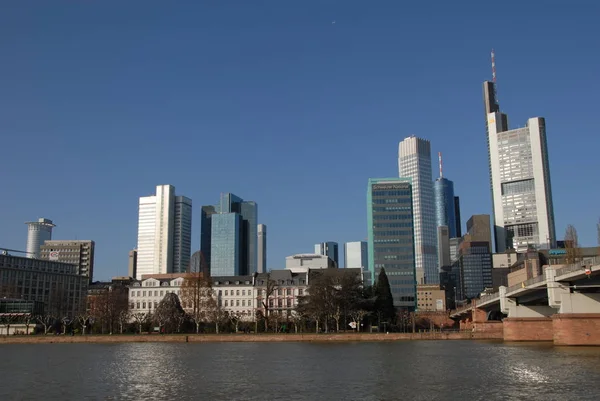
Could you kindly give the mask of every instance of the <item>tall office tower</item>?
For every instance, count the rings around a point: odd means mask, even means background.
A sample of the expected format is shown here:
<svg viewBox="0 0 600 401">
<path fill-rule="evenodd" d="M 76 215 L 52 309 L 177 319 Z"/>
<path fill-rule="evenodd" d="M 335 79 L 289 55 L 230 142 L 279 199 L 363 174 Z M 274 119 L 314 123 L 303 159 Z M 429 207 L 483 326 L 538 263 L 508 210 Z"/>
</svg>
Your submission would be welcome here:
<svg viewBox="0 0 600 401">
<path fill-rule="evenodd" d="M 530 246 L 540 249 L 554 246 L 556 242 L 554 217 L 545 123 L 544 118 L 529 118 L 526 127 L 510 130 L 504 130 L 504 115 L 498 112 L 488 113 L 488 135 L 490 150 L 491 172 L 491 181 L 493 197 L 494 224 L 496 252 L 502 252 L 509 248 L 513 248 L 518 252 L 525 252 Z"/>
<path fill-rule="evenodd" d="M 136 278 L 140 280 L 143 274 L 161 274 L 177 272 L 180 268 L 186 271 L 189 263 L 191 244 L 191 202 L 188 198 L 175 196 L 175 188 L 170 185 L 158 185 L 156 189 L 156 195 L 140 197 L 139 204 L 137 261 Z"/>
<path fill-rule="evenodd" d="M 336 266 L 340 267 L 339 266 L 339 260 L 338 243 L 329 241 L 330 242 L 326 242 L 320 243 L 315 245 L 315 254 L 324 255 L 328 257 L 335 262 Z"/>
<path fill-rule="evenodd" d="M 457 288 L 457 299 L 463 300 L 477 298 L 485 288 L 492 288 L 492 259 L 487 242 L 479 242 L 464 240 L 459 247 L 458 264 L 459 288 Z"/>
<path fill-rule="evenodd" d="M 446 226 L 437 226 L 438 248 L 438 260 L 440 272 L 441 272 L 443 268 L 451 266 L 450 251 L 450 245 L 449 228 Z"/>
<path fill-rule="evenodd" d="M 266 273 L 267 269 L 267 226 L 263 224 L 258 224 L 258 250 L 257 273 Z"/>
<path fill-rule="evenodd" d="M 439 282 L 437 255 L 437 235 L 435 221 L 435 211 L 433 195 L 431 166 L 430 141 L 412 136 L 403 140 L 399 145 L 399 177 L 410 178 L 413 192 L 414 230 L 417 280 L 419 284 L 435 284 Z"/>
<path fill-rule="evenodd" d="M 175 196 L 175 215 L 174 222 L 173 245 L 173 273 L 182 273 L 187 272 L 189 266 L 191 253 L 192 209 L 192 200 L 184 196 Z"/>
<path fill-rule="evenodd" d="M 37 222 L 27 222 L 28 228 L 28 235 L 26 249 L 27 257 L 32 258 L 40 258 L 40 248 L 46 240 L 51 240 L 52 234 L 52 230 L 55 226 L 51 220 L 43 218 L 39 218 Z"/>
<path fill-rule="evenodd" d="M 436 217 L 436 227 L 446 226 L 449 232 L 449 237 L 453 238 L 457 236 L 456 229 L 455 201 L 454 190 L 454 186 L 453 182 L 443 177 L 442 166 L 442 158 L 441 153 L 438 153 L 439 161 L 439 171 L 440 175 L 433 184 L 434 201 Z"/>
<path fill-rule="evenodd" d="M 204 259 L 204 263 L 208 266 L 210 272 L 211 252 L 211 241 L 212 221 L 211 219 L 213 214 L 217 213 L 217 209 L 212 205 L 208 205 L 206 206 L 202 206 L 201 211 L 201 239 L 200 250 Z"/>
<path fill-rule="evenodd" d="M 137 251 L 138 250 L 134 249 L 129 252 L 128 269 L 128 277 L 136 278 L 137 262 Z"/>
<path fill-rule="evenodd" d="M 345 268 L 357 268 L 368 269 L 368 242 L 364 241 L 359 241 L 355 242 L 351 242 L 345 243 L 344 248 L 344 252 Z"/>
<path fill-rule="evenodd" d="M 489 251 L 491 254 L 492 250 L 491 230 L 490 221 L 490 216 L 486 214 L 480 215 L 473 215 L 467 222 L 467 230 L 468 240 L 475 242 L 487 242 L 489 245 Z"/>
<path fill-rule="evenodd" d="M 89 277 L 89 283 L 93 281 L 94 258 L 95 242 L 90 240 L 48 240 L 40 247 L 41 259 L 54 261 L 73 264 L 77 266 L 76 273 L 80 275 Z"/>
<path fill-rule="evenodd" d="M 462 235 L 461 221 L 460 206 L 460 200 L 458 196 L 454 196 L 454 203 L 456 222 L 456 237 L 461 237 Z"/>
<path fill-rule="evenodd" d="M 367 204 L 368 236 L 368 268 L 371 275 L 371 280 L 373 284 L 381 269 L 384 268 L 389 280 L 395 307 L 411 310 L 416 310 L 416 282 L 413 206 L 413 191 L 409 178 L 396 178 L 368 179 Z"/>
<path fill-rule="evenodd" d="M 245 201 L 241 198 L 231 193 L 221 194 L 220 203 L 214 206 L 203 206 L 202 211 L 202 228 L 201 249 L 206 259 L 210 261 L 210 271 L 212 276 L 248 275 L 257 272 L 258 256 L 258 243 L 257 204 L 253 201 Z M 231 251 L 233 246 L 236 251 Z"/>
</svg>

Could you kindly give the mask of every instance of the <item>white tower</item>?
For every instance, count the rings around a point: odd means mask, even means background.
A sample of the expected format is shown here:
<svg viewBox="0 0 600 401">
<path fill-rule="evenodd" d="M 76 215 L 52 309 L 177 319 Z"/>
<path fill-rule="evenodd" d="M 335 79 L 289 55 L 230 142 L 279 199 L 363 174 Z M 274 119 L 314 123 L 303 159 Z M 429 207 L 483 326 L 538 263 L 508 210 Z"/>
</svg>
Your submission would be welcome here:
<svg viewBox="0 0 600 401">
<path fill-rule="evenodd" d="M 51 240 L 52 234 L 52 230 L 55 226 L 51 220 L 43 218 L 39 218 L 37 222 L 25 222 L 28 226 L 28 236 L 26 248 L 26 251 L 29 258 L 40 258 L 40 248 L 46 240 Z"/>
</svg>

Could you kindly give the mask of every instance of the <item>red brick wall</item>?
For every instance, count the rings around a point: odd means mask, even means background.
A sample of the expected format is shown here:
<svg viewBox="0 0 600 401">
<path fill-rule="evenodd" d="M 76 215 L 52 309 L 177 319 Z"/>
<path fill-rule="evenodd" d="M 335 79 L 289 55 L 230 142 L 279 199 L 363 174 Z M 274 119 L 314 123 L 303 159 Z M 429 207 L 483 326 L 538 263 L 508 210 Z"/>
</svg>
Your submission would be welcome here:
<svg viewBox="0 0 600 401">
<path fill-rule="evenodd" d="M 522 318 L 507 318 L 503 320 L 504 332 L 504 341 L 553 341 L 553 325 L 551 317 L 524 317 Z"/>
<path fill-rule="evenodd" d="M 554 335 L 554 345 L 600 345 L 600 313 L 593 313 L 591 314 L 557 314 L 552 316 L 552 323 Z"/>
</svg>

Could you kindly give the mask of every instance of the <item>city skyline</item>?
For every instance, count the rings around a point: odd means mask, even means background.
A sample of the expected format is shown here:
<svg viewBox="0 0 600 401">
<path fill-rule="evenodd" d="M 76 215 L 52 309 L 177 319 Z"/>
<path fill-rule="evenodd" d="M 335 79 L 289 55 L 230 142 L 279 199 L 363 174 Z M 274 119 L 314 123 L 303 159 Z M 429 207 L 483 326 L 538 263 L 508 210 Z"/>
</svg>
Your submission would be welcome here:
<svg viewBox="0 0 600 401">
<path fill-rule="evenodd" d="M 295 6 L 274 5 L 267 19 L 260 7 L 216 5 L 208 11 L 193 5 L 157 13 L 123 4 L 123 14 L 108 13 L 108 5 L 86 6 L 63 13 L 48 9 L 49 25 L 26 13 L 25 7 L 17 3 L 4 13 L 6 36 L 6 91 L 0 96 L 2 128 L 6 134 L 7 166 L 18 166 L 26 159 L 29 167 L 5 169 L 3 176 L 4 196 L 0 201 L 0 246 L 24 251 L 25 221 L 45 216 L 57 223 L 52 238 L 96 240 L 95 277 L 104 278 L 124 274 L 128 251 L 136 246 L 137 198 L 158 183 L 171 183 L 197 205 L 209 204 L 223 190 L 238 193 L 261 204 L 261 222 L 269 226 L 268 268 L 278 268 L 286 256 L 309 248 L 324 238 L 341 243 L 365 239 L 364 184 L 369 177 L 395 176 L 396 143 L 410 134 L 426 138 L 451 161 L 444 169 L 461 198 L 463 220 L 474 214 L 492 214 L 484 121 L 481 104 L 481 81 L 491 78 L 489 51 L 496 48 L 499 99 L 513 122 L 523 125 L 531 115 L 546 117 L 557 237 L 561 239 L 568 223 L 577 227 L 581 244 L 596 246 L 597 188 L 585 186 L 593 180 L 596 138 L 592 96 L 599 86 L 591 67 L 600 56 L 592 52 L 596 29 L 591 13 L 577 13 L 574 20 L 565 21 L 563 10 L 552 4 L 541 10 L 530 4 L 493 9 L 492 5 L 443 7 L 432 14 L 423 5 L 411 5 L 411 19 L 403 7 L 389 3 L 367 13 L 355 4 L 338 7 L 305 5 L 306 10 L 295 14 Z M 489 29 L 489 13 L 529 28 L 523 32 L 493 31 L 483 39 L 472 33 Z M 42 169 L 52 174 L 65 167 L 66 161 L 77 166 L 68 180 L 42 177 Z M 199 246 L 199 208 L 192 216 L 192 252 Z M 197 55 L 182 50 L 194 42 L 203 48 Z M 317 157 L 321 149 L 336 149 L 326 161 Z M 569 171 L 556 167 L 560 156 L 571 165 Z M 83 188 L 72 184 L 76 181 L 95 183 Z M 543 18 L 531 21 L 530 14 L 542 12 Z M 72 49 L 80 49 L 80 57 L 73 61 Z M 558 25 L 562 29 L 548 32 L 547 25 Z M 397 37 L 417 37 L 398 44 Z M 392 45 L 399 45 L 398 52 L 388 52 Z M 551 50 L 555 60 L 544 62 Z M 447 29 L 457 25 L 466 26 L 464 30 Z M 122 15 L 138 15 L 134 22 Z M 207 44 L 203 37 L 219 38 Z M 440 41 L 440 32 L 450 32 Z M 458 49 L 448 43 L 463 43 Z M 272 49 L 286 49 L 283 55 Z"/>
</svg>

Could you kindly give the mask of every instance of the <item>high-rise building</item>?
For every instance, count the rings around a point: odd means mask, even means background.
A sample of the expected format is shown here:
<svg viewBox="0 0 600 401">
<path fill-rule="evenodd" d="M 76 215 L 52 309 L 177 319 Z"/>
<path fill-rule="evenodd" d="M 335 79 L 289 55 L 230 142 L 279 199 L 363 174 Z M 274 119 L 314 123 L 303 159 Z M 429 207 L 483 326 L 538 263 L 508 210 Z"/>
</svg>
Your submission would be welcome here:
<svg viewBox="0 0 600 401">
<path fill-rule="evenodd" d="M 40 247 L 41 259 L 73 264 L 77 267 L 76 272 L 77 274 L 88 277 L 90 284 L 93 280 L 94 256 L 95 242 L 90 240 L 48 240 Z"/>
<path fill-rule="evenodd" d="M 258 224 L 258 252 L 257 273 L 266 273 L 267 269 L 267 226 L 263 224 Z"/>
<path fill-rule="evenodd" d="M 27 257 L 32 258 L 40 258 L 40 248 L 46 240 L 51 240 L 52 234 L 52 230 L 55 226 L 51 220 L 43 218 L 39 218 L 38 221 L 24 223 L 28 225 L 28 235 L 26 249 Z"/>
<path fill-rule="evenodd" d="M 139 198 L 138 238 L 136 278 L 140 280 L 143 274 L 164 274 L 188 270 L 191 247 L 191 199 L 175 195 L 175 188 L 170 185 L 158 185 L 156 189 L 156 195 Z"/>
<path fill-rule="evenodd" d="M 349 242 L 345 243 L 344 248 L 344 254 L 345 268 L 357 268 L 368 269 L 368 241 L 357 241 L 355 242 Z"/>
<path fill-rule="evenodd" d="M 508 248 L 513 248 L 519 252 L 524 252 L 530 247 L 542 249 L 554 246 L 556 242 L 555 227 L 546 136 L 545 122 L 544 118 L 529 118 L 526 127 L 510 130 L 504 130 L 503 113 L 488 113 L 488 136 L 490 148 L 491 171 L 496 252 L 502 252 Z"/>
<path fill-rule="evenodd" d="M 450 251 L 450 245 L 449 228 L 446 226 L 437 226 L 438 246 L 438 260 L 440 273 L 444 267 L 451 266 Z"/>
<path fill-rule="evenodd" d="M 450 239 L 457 236 L 456 229 L 455 201 L 454 190 L 454 185 L 452 181 L 444 177 L 443 178 L 442 163 L 442 157 L 441 152 L 438 153 L 439 161 L 439 173 L 440 175 L 433 184 L 434 202 L 436 218 L 436 227 L 442 226 L 446 226 L 449 232 Z"/>
<path fill-rule="evenodd" d="M 403 140 L 399 145 L 399 177 L 411 178 L 414 218 L 414 225 L 415 247 L 417 278 L 419 284 L 435 284 L 439 282 L 437 255 L 437 235 L 435 221 L 435 212 L 431 166 L 430 141 L 412 136 Z"/>
<path fill-rule="evenodd" d="M 455 214 L 456 222 L 456 237 L 461 237 L 462 235 L 461 221 L 460 206 L 460 200 L 458 196 L 455 196 L 454 199 Z"/>
<path fill-rule="evenodd" d="M 492 253 L 492 242 L 490 220 L 490 216 L 486 214 L 480 215 L 473 215 L 467 222 L 467 233 L 469 241 L 478 242 L 487 242 L 489 245 L 489 252 Z"/>
<path fill-rule="evenodd" d="M 374 283 L 381 269 L 384 268 L 388 277 L 395 306 L 413 311 L 416 307 L 416 281 L 413 208 L 413 192 L 409 178 L 399 178 L 372 178 L 368 181 L 367 204 L 368 236 L 368 267 L 371 277 L 370 282 Z"/>
<path fill-rule="evenodd" d="M 137 251 L 138 250 L 134 249 L 129 252 L 128 271 L 128 276 L 134 278 L 136 277 L 137 263 Z"/>
<path fill-rule="evenodd" d="M 476 298 L 487 288 L 492 288 L 493 284 L 492 279 L 492 259 L 487 242 L 475 242 L 466 240 L 462 242 L 459 247 L 459 257 L 458 261 L 459 271 L 459 288 L 457 288 L 457 299 L 463 300 Z"/>
<path fill-rule="evenodd" d="M 340 267 L 339 266 L 339 256 L 338 243 L 329 241 L 330 242 L 326 242 L 320 243 L 315 245 L 315 254 L 328 256 L 331 260 L 335 262 L 336 266 Z"/>
<path fill-rule="evenodd" d="M 189 266 L 191 253 L 192 207 L 192 200 L 184 196 L 175 196 L 175 213 L 173 239 L 173 273 L 180 273 L 187 272 Z"/>
<path fill-rule="evenodd" d="M 258 256 L 258 243 L 257 204 L 253 201 L 246 201 L 231 193 L 221 194 L 220 203 L 214 206 L 203 206 L 202 211 L 202 226 L 201 249 L 205 258 L 209 263 L 211 275 L 216 276 L 234 275 L 231 272 L 238 271 L 235 275 L 245 275 L 257 272 Z M 224 250 L 233 246 L 237 247 L 236 251 L 227 253 Z M 238 217 L 228 216 L 219 217 L 217 216 L 233 214 Z M 214 226 L 218 219 L 218 228 Z"/>
</svg>

